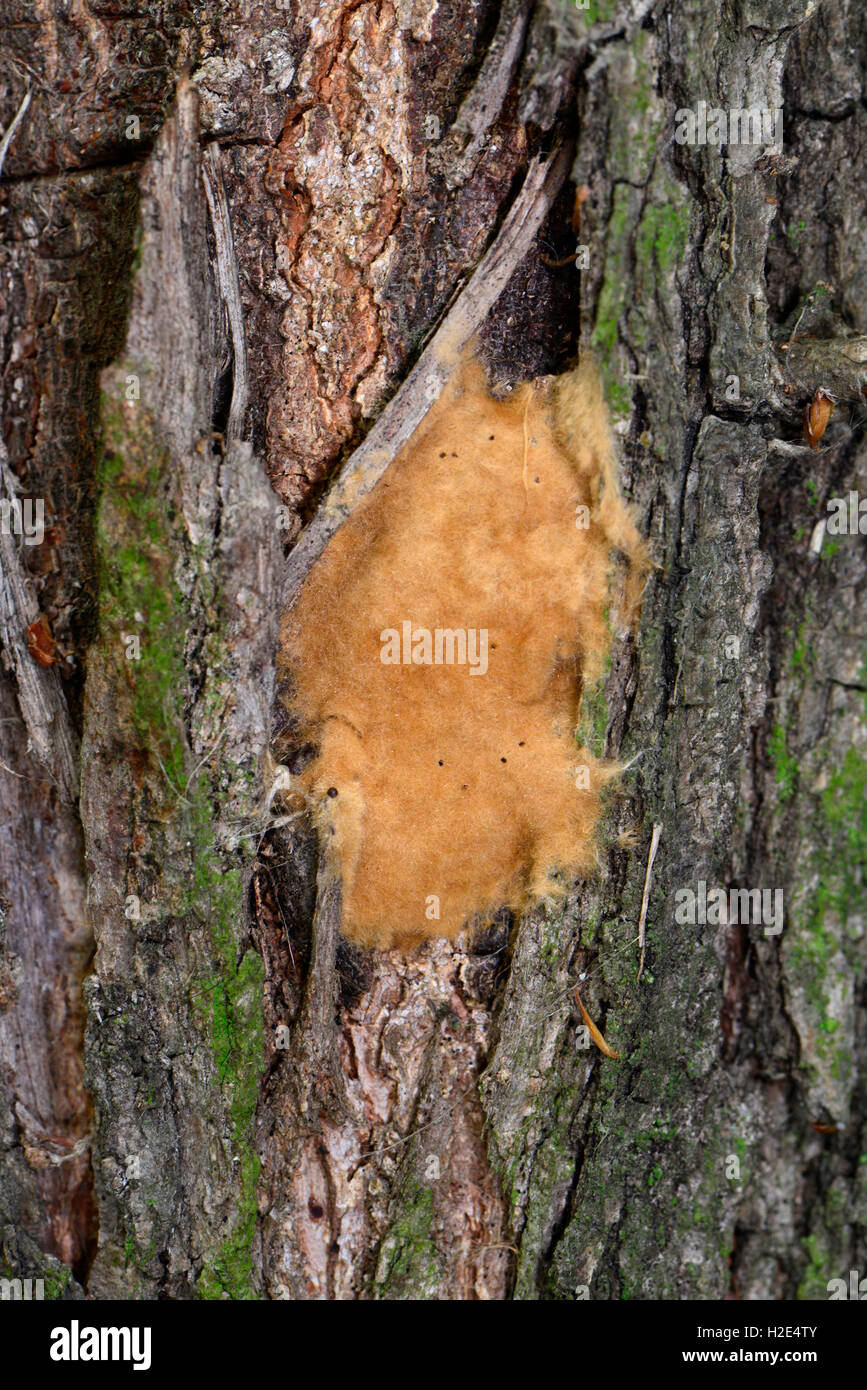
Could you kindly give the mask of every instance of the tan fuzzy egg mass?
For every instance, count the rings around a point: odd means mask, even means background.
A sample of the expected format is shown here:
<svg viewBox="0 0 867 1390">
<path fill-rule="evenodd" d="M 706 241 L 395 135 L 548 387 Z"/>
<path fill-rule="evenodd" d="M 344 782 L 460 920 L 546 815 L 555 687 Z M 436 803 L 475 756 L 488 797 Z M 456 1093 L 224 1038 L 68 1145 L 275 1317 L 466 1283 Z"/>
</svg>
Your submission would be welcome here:
<svg viewBox="0 0 867 1390">
<path fill-rule="evenodd" d="M 343 931 L 355 942 L 384 948 L 457 933 L 467 921 L 505 906 L 523 910 L 593 868 L 601 789 L 613 771 L 575 742 L 583 688 L 600 674 L 610 639 L 606 610 L 610 605 L 632 621 L 648 569 L 647 551 L 619 494 L 613 450 L 596 370 L 591 363 L 546 384 L 525 385 L 500 402 L 490 396 L 482 369 L 472 360 L 462 367 L 382 480 L 330 542 L 283 622 L 281 650 L 302 732 L 319 750 L 297 784 L 307 794 L 342 879 Z M 616 595 L 611 558 L 615 549 L 625 558 Z"/>
</svg>

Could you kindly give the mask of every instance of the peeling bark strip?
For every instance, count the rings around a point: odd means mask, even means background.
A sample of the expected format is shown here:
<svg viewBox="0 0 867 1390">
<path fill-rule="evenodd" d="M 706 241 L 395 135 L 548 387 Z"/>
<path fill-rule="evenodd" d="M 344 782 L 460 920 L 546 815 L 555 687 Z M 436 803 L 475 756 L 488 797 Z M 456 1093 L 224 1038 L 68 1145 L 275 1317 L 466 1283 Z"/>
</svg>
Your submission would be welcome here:
<svg viewBox="0 0 867 1390">
<path fill-rule="evenodd" d="M 486 53 L 477 81 L 461 106 L 451 130 L 452 138 L 466 140 L 466 146 L 450 170 L 448 176 L 449 185 L 453 188 L 464 182 L 473 169 L 497 119 L 505 104 L 523 47 L 531 6 L 527 0 L 507 0 L 501 10 L 496 32 Z"/>
<path fill-rule="evenodd" d="M 245 336 L 236 257 L 230 216 L 222 173 L 219 148 L 211 144 L 203 155 L 203 173 L 215 243 L 216 274 L 229 325 L 230 357 L 225 369 L 231 375 L 231 399 L 225 426 L 226 441 L 233 442 L 243 437 L 249 397 L 249 380 Z"/>
</svg>

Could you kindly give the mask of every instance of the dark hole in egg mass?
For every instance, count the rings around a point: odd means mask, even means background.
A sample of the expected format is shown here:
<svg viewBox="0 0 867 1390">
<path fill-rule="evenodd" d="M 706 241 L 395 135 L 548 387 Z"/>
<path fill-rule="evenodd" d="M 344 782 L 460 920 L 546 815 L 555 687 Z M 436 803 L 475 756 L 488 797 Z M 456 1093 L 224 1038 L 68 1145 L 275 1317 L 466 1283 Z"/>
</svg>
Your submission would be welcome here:
<svg viewBox="0 0 867 1390">
<path fill-rule="evenodd" d="M 338 789 L 334 787 L 330 787 L 327 791 L 327 795 L 331 798 L 336 798 L 338 795 Z"/>
<path fill-rule="evenodd" d="M 310 1199 L 308 1203 L 308 1209 L 312 1218 L 316 1220 L 321 1219 L 324 1214 L 324 1210 L 323 1207 L 312 1199 Z"/>
<path fill-rule="evenodd" d="M 438 764 L 441 768 L 444 764 L 443 760 L 439 760 L 438 763 Z"/>
</svg>

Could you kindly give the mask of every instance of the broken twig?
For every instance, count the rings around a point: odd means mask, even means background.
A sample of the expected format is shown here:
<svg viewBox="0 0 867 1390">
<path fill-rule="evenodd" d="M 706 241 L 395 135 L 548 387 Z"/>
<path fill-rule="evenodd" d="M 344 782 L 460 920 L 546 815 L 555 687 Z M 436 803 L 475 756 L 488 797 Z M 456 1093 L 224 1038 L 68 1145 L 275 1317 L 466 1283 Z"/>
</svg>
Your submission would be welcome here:
<svg viewBox="0 0 867 1390">
<path fill-rule="evenodd" d="M 6 156 L 16 132 L 29 106 L 31 100 L 32 90 L 28 88 L 16 114 L 5 133 L 0 141 L 0 176 L 2 176 L 2 171 Z"/>
<path fill-rule="evenodd" d="M 656 823 L 653 827 L 652 838 L 647 863 L 638 930 L 638 937 L 640 949 L 640 963 L 637 980 L 640 981 L 644 969 L 645 949 L 646 940 L 645 935 L 645 928 L 649 899 L 651 874 L 662 830 L 662 826 Z"/>
</svg>

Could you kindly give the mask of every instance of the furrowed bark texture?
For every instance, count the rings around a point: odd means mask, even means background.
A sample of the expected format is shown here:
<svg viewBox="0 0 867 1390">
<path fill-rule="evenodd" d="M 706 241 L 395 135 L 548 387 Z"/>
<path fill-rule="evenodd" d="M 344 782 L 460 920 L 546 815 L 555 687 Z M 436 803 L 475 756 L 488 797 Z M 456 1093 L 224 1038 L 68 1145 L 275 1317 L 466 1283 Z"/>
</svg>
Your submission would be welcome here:
<svg viewBox="0 0 867 1390">
<path fill-rule="evenodd" d="M 6 0 L 0 117 L 4 131 L 33 90 L 6 156 L 0 193 L 4 442 L 19 496 L 46 501 L 45 543 L 4 537 L 0 729 L 0 1275 L 47 1276 L 57 1297 L 450 1298 L 825 1298 L 827 1282 L 867 1263 L 865 910 L 867 645 L 863 537 L 815 533 L 829 499 L 867 488 L 859 402 L 865 382 L 865 37 L 857 0 L 708 0 L 682 5 L 604 0 L 583 11 L 558 0 L 251 3 L 21 6 Z M 564 905 L 410 957 L 353 950 L 339 935 L 340 895 L 303 823 L 270 827 L 268 744 L 289 767 L 300 756 L 273 669 L 277 623 L 293 546 L 340 467 L 397 392 L 507 221 L 533 160 L 572 143 L 573 171 L 480 331 L 482 355 L 499 385 L 562 369 L 580 342 L 600 358 L 630 493 L 657 561 L 636 637 L 616 636 L 609 675 L 586 699 L 586 740 L 631 764 L 609 806 L 599 878 L 575 886 Z M 675 892 L 709 886 L 782 889 L 784 927 L 676 924 Z M 784 144 L 677 144 L 675 111 L 707 107 L 783 109 Z M 803 408 L 821 386 L 837 398 L 833 418 L 816 452 L 803 442 Z M 48 618 L 60 661 L 31 671 L 24 632 L 36 611 Z M 574 987 L 622 1060 L 586 1046 Z M 636 939 L 653 826 L 661 830 L 649 887 L 644 972 Z M 575 187 L 589 266 L 576 271 Z"/>
</svg>

